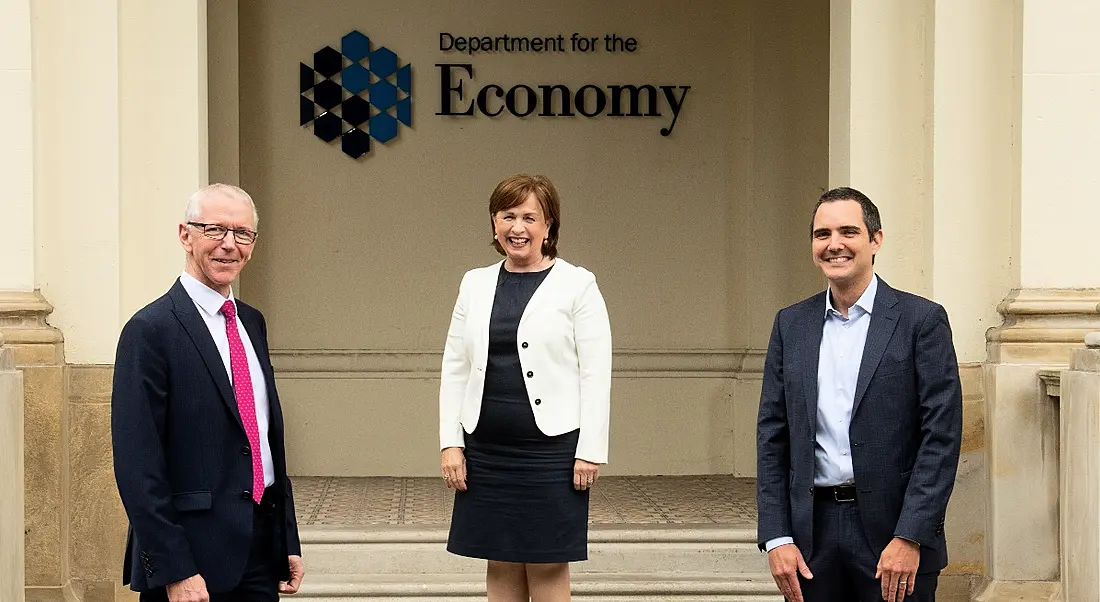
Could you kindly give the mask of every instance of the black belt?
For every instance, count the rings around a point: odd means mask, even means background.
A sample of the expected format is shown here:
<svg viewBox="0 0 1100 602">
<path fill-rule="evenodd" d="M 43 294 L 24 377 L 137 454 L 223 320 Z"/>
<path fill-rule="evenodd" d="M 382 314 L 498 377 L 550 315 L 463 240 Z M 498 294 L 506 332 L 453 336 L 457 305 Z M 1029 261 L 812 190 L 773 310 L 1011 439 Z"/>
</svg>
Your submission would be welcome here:
<svg viewBox="0 0 1100 602">
<path fill-rule="evenodd" d="M 837 485 L 839 486 L 817 487 L 814 488 L 815 499 L 834 501 L 838 503 L 856 503 L 856 487 L 853 485 Z"/>
</svg>

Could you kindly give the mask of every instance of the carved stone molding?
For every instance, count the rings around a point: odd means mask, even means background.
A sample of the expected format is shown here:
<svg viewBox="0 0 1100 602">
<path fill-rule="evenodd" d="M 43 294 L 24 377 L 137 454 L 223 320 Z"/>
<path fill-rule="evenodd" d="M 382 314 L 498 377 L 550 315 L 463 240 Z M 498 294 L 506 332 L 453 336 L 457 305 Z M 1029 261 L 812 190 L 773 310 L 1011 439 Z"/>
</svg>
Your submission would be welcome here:
<svg viewBox="0 0 1100 602">
<path fill-rule="evenodd" d="M 438 378 L 442 356 L 440 351 L 288 349 L 274 349 L 272 353 L 272 362 L 279 378 L 305 379 L 404 378 Z M 726 350 L 641 350 L 623 349 L 614 351 L 613 375 L 620 378 L 746 378 L 759 377 L 763 370 L 765 351 L 756 349 Z"/>
<path fill-rule="evenodd" d="M 16 363 L 22 365 L 43 364 L 58 365 L 63 364 L 63 336 L 61 331 L 49 325 L 45 319 L 54 309 L 38 291 L 28 292 L 0 291 L 0 332 L 6 345 L 15 351 Z"/>
<path fill-rule="evenodd" d="M 1003 325 L 987 330 L 987 349 L 990 361 L 996 363 L 1068 365 L 1073 349 L 1082 347 L 1086 334 L 1100 329 L 1100 289 L 1019 289 L 1011 292 L 997 307 L 1004 318 Z"/>
<path fill-rule="evenodd" d="M 1060 384 L 1061 370 L 1048 369 L 1039 371 L 1038 375 L 1043 387 L 1044 392 L 1047 397 L 1060 398 Z"/>
</svg>

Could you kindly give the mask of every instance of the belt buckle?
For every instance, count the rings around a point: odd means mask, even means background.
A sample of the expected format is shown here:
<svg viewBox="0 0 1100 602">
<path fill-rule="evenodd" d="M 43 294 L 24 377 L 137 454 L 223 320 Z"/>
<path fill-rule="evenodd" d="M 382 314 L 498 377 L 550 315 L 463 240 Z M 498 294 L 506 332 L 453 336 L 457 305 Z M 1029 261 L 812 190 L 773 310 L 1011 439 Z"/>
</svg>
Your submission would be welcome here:
<svg viewBox="0 0 1100 602">
<path fill-rule="evenodd" d="M 833 488 L 833 492 L 834 500 L 838 503 L 851 503 L 856 501 L 855 492 L 855 488 L 852 486 L 838 486 Z"/>
</svg>

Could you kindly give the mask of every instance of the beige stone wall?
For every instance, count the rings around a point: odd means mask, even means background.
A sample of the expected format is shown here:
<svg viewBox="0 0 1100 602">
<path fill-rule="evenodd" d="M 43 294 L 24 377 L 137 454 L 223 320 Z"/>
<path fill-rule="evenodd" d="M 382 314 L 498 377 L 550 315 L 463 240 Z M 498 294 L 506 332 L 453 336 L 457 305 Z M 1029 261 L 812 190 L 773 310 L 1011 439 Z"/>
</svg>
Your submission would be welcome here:
<svg viewBox="0 0 1100 602">
<path fill-rule="evenodd" d="M 75 365 L 67 367 L 69 427 L 68 431 L 71 477 L 69 484 L 69 564 L 71 577 L 84 583 L 107 581 L 108 585 L 121 580 L 121 565 L 125 542 L 127 519 L 117 492 L 113 470 L 110 431 L 110 405 L 112 370 L 110 366 Z"/>
<path fill-rule="evenodd" d="M 761 353 L 776 309 L 819 290 L 821 278 L 809 259 L 807 233 L 810 207 L 827 182 L 828 5 L 822 0 L 792 10 L 767 2 L 701 2 L 690 12 L 662 2 L 571 3 L 536 9 L 506 3 L 463 3 L 442 14 L 433 2 L 406 2 L 392 12 L 375 6 L 368 19 L 354 2 L 240 2 L 239 64 L 211 63 L 211 77 L 222 82 L 228 73 L 240 73 L 239 131 L 234 139 L 233 121 L 212 123 L 212 145 L 227 140 L 211 170 L 232 175 L 239 155 L 240 180 L 258 201 L 262 235 L 240 289 L 268 316 L 272 347 L 284 357 L 311 357 L 321 364 L 309 373 L 295 372 L 277 359 L 284 404 L 296 427 L 288 444 L 298 474 L 435 474 L 436 381 L 442 341 L 462 271 L 497 260 L 488 243 L 487 195 L 498 180 L 517 171 L 542 172 L 555 180 L 563 196 L 562 256 L 595 271 L 611 315 L 617 357 L 635 357 L 648 366 L 615 374 L 611 471 L 626 473 L 752 472 L 747 453 L 755 424 L 734 408 L 755 407 L 759 379 L 736 364 L 746 348 Z M 355 26 L 393 50 L 414 69 L 414 127 L 387 145 L 374 144 L 368 157 L 354 162 L 297 124 L 296 65 Z M 693 86 L 672 137 L 659 137 L 660 119 L 436 117 L 439 62 L 472 62 L 475 87 L 489 83 L 680 83 Z M 438 51 L 440 31 L 471 33 L 614 32 L 638 38 L 640 49 L 635 55 L 466 55 Z M 233 94 L 212 94 L 212 113 L 224 114 Z M 696 358 L 713 356 L 723 366 L 717 375 L 697 365 Z M 389 377 L 391 360 L 404 375 Z"/>
<path fill-rule="evenodd" d="M 61 594 L 61 588 L 67 579 L 67 526 L 64 508 L 67 498 L 67 439 L 62 435 L 66 425 L 65 400 L 64 361 L 61 333 L 45 324 L 45 317 L 53 309 L 41 296 L 34 293 L 10 292 L 0 294 L 0 332 L 13 355 L 15 366 L 23 373 L 23 388 L 25 539 L 25 584 L 30 599 L 32 594 L 47 597 Z"/>
<path fill-rule="evenodd" d="M 962 452 L 954 489 L 948 508 L 946 530 L 948 542 L 949 565 L 943 574 L 944 584 L 968 595 L 980 583 L 986 567 L 987 471 L 985 435 L 985 395 L 982 364 L 971 363 L 960 365 L 960 374 L 963 390 L 963 433 Z"/>
<path fill-rule="evenodd" d="M 277 353 L 274 358 L 281 398 L 289 400 L 317 400 L 317 388 L 322 385 L 330 409 L 322 412 L 307 403 L 283 402 L 288 428 L 289 467 L 293 474 L 377 475 L 407 475 L 434 476 L 439 453 L 433 444 L 438 425 L 424 417 L 436 413 L 439 354 L 353 353 L 301 353 Z M 610 474 L 698 474 L 719 473 L 749 476 L 755 473 L 755 420 L 763 361 L 763 351 L 734 352 L 625 352 L 616 354 L 613 385 Z M 362 400 L 395 399 L 403 402 L 382 407 Z M 385 443 L 388 451 L 378 454 L 379 441 Z M 406 425 L 401 432 L 392 432 L 395 424 Z"/>
</svg>

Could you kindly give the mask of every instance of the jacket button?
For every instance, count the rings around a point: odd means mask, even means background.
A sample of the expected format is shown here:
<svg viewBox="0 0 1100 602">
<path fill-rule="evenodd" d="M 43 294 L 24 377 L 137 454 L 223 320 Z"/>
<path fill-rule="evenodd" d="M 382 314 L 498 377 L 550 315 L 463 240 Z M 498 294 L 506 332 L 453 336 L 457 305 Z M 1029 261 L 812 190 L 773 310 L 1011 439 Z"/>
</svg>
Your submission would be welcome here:
<svg viewBox="0 0 1100 602">
<path fill-rule="evenodd" d="M 533 377 L 533 371 L 528 371 L 526 375 L 530 378 L 531 377 Z"/>
<path fill-rule="evenodd" d="M 534 401 L 535 405 L 540 405 L 541 403 L 541 399 L 537 399 Z"/>
<path fill-rule="evenodd" d="M 249 499 L 249 501 L 252 497 L 252 493 L 248 490 L 244 490 L 246 491 L 242 491 L 241 495 L 242 499 Z"/>
<path fill-rule="evenodd" d="M 251 454 L 251 450 L 250 447 L 246 446 L 241 449 L 241 454 L 245 456 L 249 456 Z"/>
<path fill-rule="evenodd" d="M 521 346 L 525 349 L 529 347 L 528 342 L 523 342 Z"/>
<path fill-rule="evenodd" d="M 811 486 L 809 487 L 808 488 L 809 493 L 812 497 L 814 494 L 814 487 Z"/>
</svg>

